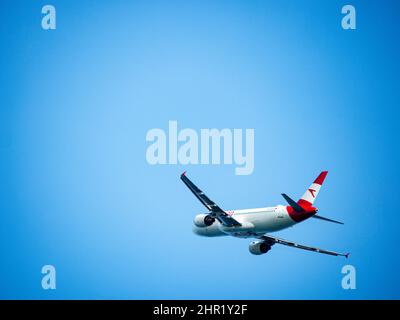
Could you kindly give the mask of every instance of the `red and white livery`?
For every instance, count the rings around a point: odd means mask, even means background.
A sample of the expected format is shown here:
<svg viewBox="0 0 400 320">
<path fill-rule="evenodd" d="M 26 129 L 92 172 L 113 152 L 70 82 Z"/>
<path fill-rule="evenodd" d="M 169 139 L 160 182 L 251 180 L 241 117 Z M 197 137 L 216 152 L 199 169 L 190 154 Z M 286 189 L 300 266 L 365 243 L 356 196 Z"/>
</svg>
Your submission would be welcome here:
<svg viewBox="0 0 400 320">
<path fill-rule="evenodd" d="M 281 244 L 310 251 L 336 256 L 343 256 L 347 258 L 350 254 L 346 254 L 325 250 L 296 243 L 272 236 L 270 233 L 285 229 L 303 221 L 309 218 L 314 218 L 340 224 L 344 223 L 317 215 L 318 209 L 313 206 L 328 172 L 323 170 L 303 195 L 297 202 L 284 193 L 282 195 L 289 205 L 278 205 L 271 207 L 237 210 L 223 210 L 211 200 L 187 177 L 185 172 L 181 174 L 181 179 L 202 204 L 207 208 L 208 212 L 201 214 L 195 216 L 193 230 L 196 234 L 209 237 L 222 236 L 228 235 L 241 238 L 257 238 L 250 243 L 249 250 L 252 254 L 259 255 L 268 252 L 274 244 Z"/>
</svg>

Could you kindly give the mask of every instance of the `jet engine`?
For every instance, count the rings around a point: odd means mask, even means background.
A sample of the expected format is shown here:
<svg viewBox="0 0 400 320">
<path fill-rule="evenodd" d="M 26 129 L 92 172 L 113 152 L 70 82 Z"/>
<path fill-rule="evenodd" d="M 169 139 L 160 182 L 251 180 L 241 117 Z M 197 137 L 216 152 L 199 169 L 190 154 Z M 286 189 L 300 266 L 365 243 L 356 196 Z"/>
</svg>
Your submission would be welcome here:
<svg viewBox="0 0 400 320">
<path fill-rule="evenodd" d="M 196 215 L 194 219 L 194 224 L 198 227 L 206 227 L 210 226 L 215 222 L 215 218 L 214 218 L 209 214 L 198 214 L 200 215 Z"/>
<path fill-rule="evenodd" d="M 271 245 L 268 243 L 264 241 L 252 241 L 249 246 L 249 252 L 255 255 L 259 255 L 267 253 L 271 248 Z"/>
</svg>

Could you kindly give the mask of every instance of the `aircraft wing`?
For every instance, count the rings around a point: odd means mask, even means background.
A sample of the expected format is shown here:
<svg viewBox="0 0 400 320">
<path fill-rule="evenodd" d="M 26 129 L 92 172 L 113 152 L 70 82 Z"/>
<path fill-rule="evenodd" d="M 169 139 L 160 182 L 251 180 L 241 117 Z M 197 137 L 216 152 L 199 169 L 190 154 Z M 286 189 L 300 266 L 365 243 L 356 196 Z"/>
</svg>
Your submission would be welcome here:
<svg viewBox="0 0 400 320">
<path fill-rule="evenodd" d="M 188 178 L 184 171 L 181 175 L 181 179 L 190 190 L 199 200 L 210 212 L 210 215 L 218 220 L 222 225 L 230 227 L 235 226 L 242 226 L 239 222 L 229 215 L 211 200 Z"/>
<path fill-rule="evenodd" d="M 326 250 L 314 247 L 312 247 L 285 240 L 280 238 L 275 237 L 268 235 L 264 235 L 260 237 L 259 238 L 268 242 L 272 245 L 276 243 L 292 247 L 310 251 L 326 254 L 336 256 L 343 256 L 347 258 L 348 258 L 349 254 L 349 253 L 344 254 Z"/>
</svg>

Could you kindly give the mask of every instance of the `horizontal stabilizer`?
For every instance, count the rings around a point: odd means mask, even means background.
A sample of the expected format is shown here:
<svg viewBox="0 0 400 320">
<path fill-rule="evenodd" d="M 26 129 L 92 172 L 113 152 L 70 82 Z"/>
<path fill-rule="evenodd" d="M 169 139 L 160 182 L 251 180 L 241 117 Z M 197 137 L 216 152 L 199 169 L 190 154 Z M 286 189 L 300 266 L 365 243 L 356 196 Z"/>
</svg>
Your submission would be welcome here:
<svg viewBox="0 0 400 320">
<path fill-rule="evenodd" d="M 287 195 L 284 193 L 281 194 L 283 197 L 292 208 L 297 212 L 303 212 L 304 210 L 301 206 Z"/>
<path fill-rule="evenodd" d="M 315 214 L 315 215 L 312 216 L 312 218 L 314 218 L 327 221 L 330 222 L 336 223 L 339 224 L 343 224 L 341 225 L 345 224 L 342 222 L 327 218 L 320 216 Z"/>
</svg>

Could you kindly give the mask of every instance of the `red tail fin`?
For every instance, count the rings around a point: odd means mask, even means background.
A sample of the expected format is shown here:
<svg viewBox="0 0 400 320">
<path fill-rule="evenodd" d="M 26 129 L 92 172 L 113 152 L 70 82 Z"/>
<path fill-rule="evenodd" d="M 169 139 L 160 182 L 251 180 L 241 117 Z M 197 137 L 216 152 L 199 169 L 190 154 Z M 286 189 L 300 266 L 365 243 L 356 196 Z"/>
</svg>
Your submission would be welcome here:
<svg viewBox="0 0 400 320">
<path fill-rule="evenodd" d="M 304 208 L 311 207 L 313 204 L 316 198 L 325 179 L 327 175 L 328 171 L 324 171 L 319 174 L 319 175 L 314 181 L 301 198 L 297 203 Z"/>
</svg>

